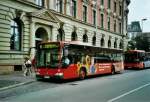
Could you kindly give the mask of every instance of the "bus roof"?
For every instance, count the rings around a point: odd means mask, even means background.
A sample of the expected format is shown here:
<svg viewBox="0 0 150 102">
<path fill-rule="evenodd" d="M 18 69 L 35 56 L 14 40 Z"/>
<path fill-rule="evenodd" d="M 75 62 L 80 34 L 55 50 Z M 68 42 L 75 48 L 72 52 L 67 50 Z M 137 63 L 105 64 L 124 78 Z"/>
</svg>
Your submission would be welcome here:
<svg viewBox="0 0 150 102">
<path fill-rule="evenodd" d="M 42 44 L 49 43 L 59 43 L 63 45 L 67 45 L 80 46 L 87 47 L 91 47 L 95 50 L 99 50 L 109 52 L 107 53 L 112 52 L 116 52 L 120 53 L 118 52 L 122 53 L 124 51 L 121 49 L 116 49 L 106 48 L 95 46 L 92 45 L 92 44 L 84 42 L 78 41 L 54 41 L 50 42 L 42 42 Z"/>
<path fill-rule="evenodd" d="M 125 52 L 129 53 L 138 52 L 146 52 L 143 50 L 129 50 Z"/>
</svg>

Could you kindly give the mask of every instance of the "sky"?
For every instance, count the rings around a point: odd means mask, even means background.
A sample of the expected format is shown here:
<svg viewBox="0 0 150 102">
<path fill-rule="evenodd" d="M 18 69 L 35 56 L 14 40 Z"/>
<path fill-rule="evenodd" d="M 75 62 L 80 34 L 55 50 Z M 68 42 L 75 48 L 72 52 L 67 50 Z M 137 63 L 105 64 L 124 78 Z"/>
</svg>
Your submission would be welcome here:
<svg viewBox="0 0 150 102">
<path fill-rule="evenodd" d="M 143 32 L 150 32 L 150 0 L 131 0 L 131 2 L 128 8 L 129 8 L 128 22 L 130 25 L 132 21 L 139 21 L 141 25 L 142 19 L 146 19 L 145 18 L 148 20 L 143 21 Z M 142 25 L 141 26 L 142 28 Z"/>
</svg>

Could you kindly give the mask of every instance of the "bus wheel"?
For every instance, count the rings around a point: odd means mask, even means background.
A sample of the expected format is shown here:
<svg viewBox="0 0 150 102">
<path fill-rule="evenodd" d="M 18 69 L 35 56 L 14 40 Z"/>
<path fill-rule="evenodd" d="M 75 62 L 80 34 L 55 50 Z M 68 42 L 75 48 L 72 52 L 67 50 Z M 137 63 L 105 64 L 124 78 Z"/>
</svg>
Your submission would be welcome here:
<svg viewBox="0 0 150 102">
<path fill-rule="evenodd" d="M 85 70 L 81 69 L 79 73 L 79 78 L 83 80 L 84 78 L 85 80 L 86 74 Z"/>
<path fill-rule="evenodd" d="M 114 66 L 112 66 L 111 73 L 111 74 L 115 74 L 115 70 Z"/>
<path fill-rule="evenodd" d="M 146 68 L 144 63 L 143 65 L 143 69 L 145 69 Z"/>
</svg>

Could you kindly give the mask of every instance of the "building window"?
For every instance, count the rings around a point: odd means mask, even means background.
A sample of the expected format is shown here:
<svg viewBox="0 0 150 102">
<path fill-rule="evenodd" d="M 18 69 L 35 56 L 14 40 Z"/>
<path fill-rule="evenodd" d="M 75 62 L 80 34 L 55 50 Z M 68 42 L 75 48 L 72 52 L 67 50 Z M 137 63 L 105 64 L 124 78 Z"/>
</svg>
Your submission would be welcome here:
<svg viewBox="0 0 150 102">
<path fill-rule="evenodd" d="M 95 47 L 96 43 L 96 36 L 94 35 L 92 39 L 92 45 L 94 45 Z"/>
<path fill-rule="evenodd" d="M 119 14 L 121 17 L 122 13 L 122 7 L 123 6 L 119 5 Z"/>
<path fill-rule="evenodd" d="M 54 0 L 55 2 L 56 11 L 62 13 L 63 11 L 63 0 L 55 0 L 57 1 Z"/>
<path fill-rule="evenodd" d="M 103 46 L 105 45 L 104 38 L 101 38 L 101 47 L 105 47 Z"/>
<path fill-rule="evenodd" d="M 110 49 L 111 45 L 111 40 L 109 38 L 108 42 L 108 46 Z"/>
<path fill-rule="evenodd" d="M 106 18 L 108 19 L 107 22 L 108 30 L 110 30 L 110 17 Z"/>
<path fill-rule="evenodd" d="M 114 20 L 114 32 L 116 32 L 116 20 Z"/>
<path fill-rule="evenodd" d="M 85 33 L 83 36 L 83 42 L 88 42 L 88 37 Z"/>
<path fill-rule="evenodd" d="M 120 42 L 119 47 L 121 49 L 123 49 L 123 45 L 122 42 Z"/>
<path fill-rule="evenodd" d="M 96 12 L 97 11 L 93 10 L 93 25 L 96 25 Z"/>
<path fill-rule="evenodd" d="M 20 19 L 17 18 L 11 21 L 11 33 L 10 44 L 10 48 L 11 50 L 20 51 L 21 49 L 21 42 L 22 28 L 22 23 Z"/>
<path fill-rule="evenodd" d="M 108 9 L 112 8 L 111 7 L 111 0 L 108 0 Z"/>
<path fill-rule="evenodd" d="M 36 4 L 39 6 L 44 7 L 44 0 L 35 0 Z"/>
<path fill-rule="evenodd" d="M 64 30 L 60 28 L 61 29 L 58 29 L 59 34 L 57 36 L 57 41 L 65 41 L 65 37 Z"/>
<path fill-rule="evenodd" d="M 114 44 L 114 48 L 117 48 L 117 41 L 115 40 Z"/>
<path fill-rule="evenodd" d="M 121 34 L 122 29 L 121 28 L 121 23 L 119 23 L 119 33 Z"/>
<path fill-rule="evenodd" d="M 117 5 L 116 7 L 116 0 L 114 3 L 114 12 L 116 12 Z"/>
<path fill-rule="evenodd" d="M 104 28 L 104 16 L 105 15 L 101 14 L 101 28 Z"/>
<path fill-rule="evenodd" d="M 101 5 L 104 5 L 104 0 L 101 0 Z"/>
<path fill-rule="evenodd" d="M 87 20 L 87 8 L 84 4 L 83 6 L 83 21 L 86 22 Z"/>
<path fill-rule="evenodd" d="M 76 0 L 71 0 L 71 15 L 74 17 L 76 17 Z"/>
<path fill-rule="evenodd" d="M 76 41 L 77 40 L 77 36 L 76 32 L 73 32 L 71 37 L 71 41 Z"/>
</svg>

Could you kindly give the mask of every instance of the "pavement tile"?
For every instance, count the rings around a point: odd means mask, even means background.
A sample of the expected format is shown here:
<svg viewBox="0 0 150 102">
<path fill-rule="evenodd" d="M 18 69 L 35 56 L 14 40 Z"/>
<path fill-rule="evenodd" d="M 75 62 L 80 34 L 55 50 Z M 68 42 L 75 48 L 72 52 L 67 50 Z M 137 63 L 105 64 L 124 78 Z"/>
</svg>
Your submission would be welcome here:
<svg viewBox="0 0 150 102">
<path fill-rule="evenodd" d="M 15 72 L 5 75 L 0 75 L 0 91 L 3 90 L 15 87 L 29 83 L 36 81 L 35 80 L 35 75 L 33 72 L 32 75 L 28 76 L 23 76 L 23 72 L 21 71 L 17 71 L 19 72 Z"/>
</svg>

